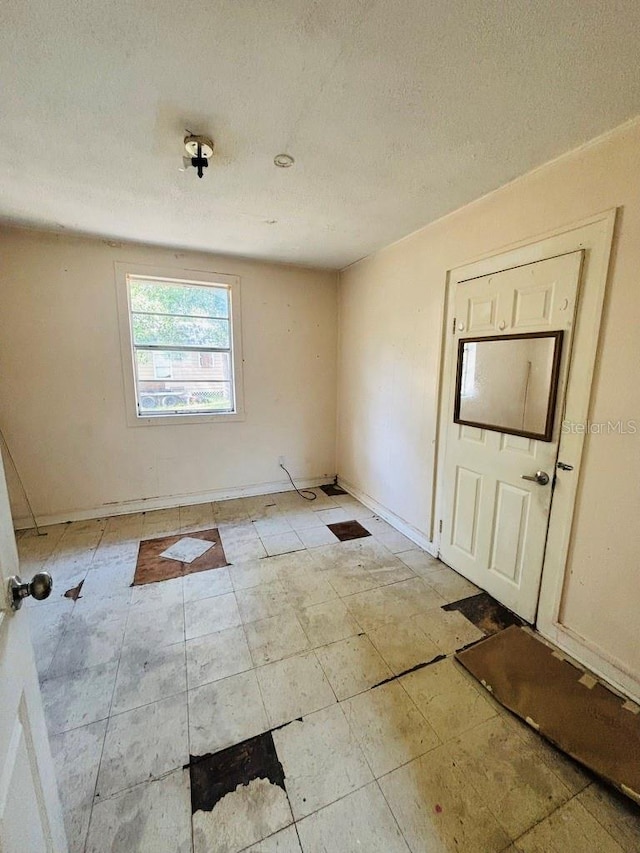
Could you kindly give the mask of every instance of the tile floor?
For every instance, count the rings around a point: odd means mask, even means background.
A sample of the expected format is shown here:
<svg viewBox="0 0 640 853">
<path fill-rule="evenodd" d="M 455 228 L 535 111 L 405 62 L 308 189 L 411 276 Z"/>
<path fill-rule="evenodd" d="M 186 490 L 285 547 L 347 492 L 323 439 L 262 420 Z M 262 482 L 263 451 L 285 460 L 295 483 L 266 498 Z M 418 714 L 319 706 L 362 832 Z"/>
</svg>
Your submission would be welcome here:
<svg viewBox="0 0 640 853">
<path fill-rule="evenodd" d="M 27 530 L 17 538 L 25 577 L 44 567 L 54 576 L 55 592 L 47 602 L 27 605 L 71 851 L 262 853 L 415 853 L 515 851 L 522 853 L 640 851 L 640 811 L 588 775 L 493 701 L 452 658 L 453 651 L 484 636 L 460 610 L 442 608 L 477 592 L 474 586 L 425 553 L 347 494 L 329 497 L 317 489 L 318 499 L 309 504 L 293 492 L 54 526 L 42 538 Z M 230 566 L 132 589 L 139 540 L 210 528 L 218 526 Z M 240 785 L 224 772 L 227 766 L 241 767 L 250 744 L 258 744 L 282 773 L 256 771 Z M 340 542 L 329 526 L 357 520 L 371 536 Z M 191 782 L 209 766 L 219 768 L 199 794 L 193 815 Z M 80 598 L 75 603 L 62 593 L 84 580 Z"/>
</svg>

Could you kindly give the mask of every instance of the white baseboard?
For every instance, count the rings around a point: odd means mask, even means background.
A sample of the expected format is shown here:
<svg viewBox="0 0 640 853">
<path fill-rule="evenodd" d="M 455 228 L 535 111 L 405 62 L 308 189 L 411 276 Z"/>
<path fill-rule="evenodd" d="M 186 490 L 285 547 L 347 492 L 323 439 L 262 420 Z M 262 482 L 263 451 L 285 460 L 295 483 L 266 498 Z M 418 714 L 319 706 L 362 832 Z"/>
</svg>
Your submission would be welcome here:
<svg viewBox="0 0 640 853">
<path fill-rule="evenodd" d="M 80 510 L 75 510 L 51 515 L 37 516 L 38 526 L 43 527 L 54 524 L 142 512 L 237 498 L 254 496 L 294 490 L 288 479 L 240 487 L 214 490 L 194 494 L 165 496 L 106 504 L 100 507 Z M 333 482 L 333 475 L 296 480 L 297 488 L 310 488 Z M 33 524 L 31 517 L 14 518 L 14 530 L 32 528 Z"/>
<path fill-rule="evenodd" d="M 437 558 L 437 547 L 430 541 L 426 535 L 384 506 L 349 482 L 338 476 L 338 485 L 366 506 L 408 538 L 414 542 L 421 548 Z"/>
</svg>

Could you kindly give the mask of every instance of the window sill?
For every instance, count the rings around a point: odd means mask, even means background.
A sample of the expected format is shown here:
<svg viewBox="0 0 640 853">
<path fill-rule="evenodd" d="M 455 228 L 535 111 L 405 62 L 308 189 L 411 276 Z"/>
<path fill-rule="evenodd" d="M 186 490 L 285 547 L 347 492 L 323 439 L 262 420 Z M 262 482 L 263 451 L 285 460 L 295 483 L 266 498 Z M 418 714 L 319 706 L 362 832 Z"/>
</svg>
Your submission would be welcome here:
<svg viewBox="0 0 640 853">
<path fill-rule="evenodd" d="M 190 424 L 240 422 L 245 420 L 244 412 L 237 411 L 232 413 L 212 414 L 187 414 L 145 417 L 129 414 L 127 419 L 129 427 L 168 426 L 181 426 Z"/>
</svg>

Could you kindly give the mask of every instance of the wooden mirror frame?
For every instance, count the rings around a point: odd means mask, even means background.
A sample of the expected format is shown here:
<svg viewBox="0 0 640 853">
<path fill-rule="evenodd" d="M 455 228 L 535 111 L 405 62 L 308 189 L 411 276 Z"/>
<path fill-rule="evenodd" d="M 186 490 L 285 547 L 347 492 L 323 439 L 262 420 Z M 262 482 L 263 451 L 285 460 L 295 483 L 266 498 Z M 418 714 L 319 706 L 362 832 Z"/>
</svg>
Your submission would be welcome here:
<svg viewBox="0 0 640 853">
<path fill-rule="evenodd" d="M 523 436 L 529 438 L 548 442 L 552 441 L 562 352 L 563 330 L 556 331 L 524 333 L 464 338 L 459 340 L 458 349 L 454 411 L 454 422 L 460 424 L 502 433 Z M 544 433 L 538 433 L 514 429 L 506 429 L 501 425 L 477 422 L 460 418 L 463 360 L 465 344 L 469 343 L 529 339 L 534 338 L 550 338 L 555 339 L 554 350 Z"/>
</svg>

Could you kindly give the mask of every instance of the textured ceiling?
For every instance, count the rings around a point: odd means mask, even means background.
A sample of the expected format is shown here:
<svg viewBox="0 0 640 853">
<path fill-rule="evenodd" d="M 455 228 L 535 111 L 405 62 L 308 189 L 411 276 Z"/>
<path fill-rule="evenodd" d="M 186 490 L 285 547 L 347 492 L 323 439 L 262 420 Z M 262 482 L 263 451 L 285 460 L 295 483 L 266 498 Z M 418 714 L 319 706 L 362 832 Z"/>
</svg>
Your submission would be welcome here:
<svg viewBox="0 0 640 853">
<path fill-rule="evenodd" d="M 0 13 L 0 219 L 133 240 L 319 266 L 342 267 L 640 112 L 639 0 L 353 0 L 219 0 L 206 4 L 179 4 L 165 0 L 4 0 Z M 180 170 L 184 128 L 214 136 L 217 153 L 204 179 Z M 297 159 L 293 169 L 276 169 L 273 156 L 287 151 Z"/>
</svg>

